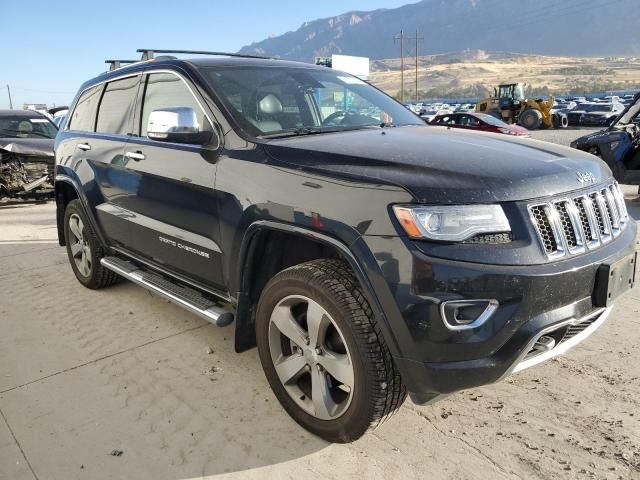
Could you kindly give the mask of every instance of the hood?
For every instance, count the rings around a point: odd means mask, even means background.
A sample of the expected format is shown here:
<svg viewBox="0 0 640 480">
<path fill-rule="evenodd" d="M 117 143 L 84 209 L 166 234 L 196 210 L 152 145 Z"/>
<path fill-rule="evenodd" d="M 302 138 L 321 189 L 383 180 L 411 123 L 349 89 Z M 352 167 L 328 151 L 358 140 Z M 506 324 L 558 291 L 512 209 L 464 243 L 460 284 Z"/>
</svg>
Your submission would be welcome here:
<svg viewBox="0 0 640 480">
<path fill-rule="evenodd" d="M 428 203 L 488 203 L 531 199 L 560 194 L 586 187 L 577 178 L 592 177 L 595 183 L 603 182 L 612 175 L 605 163 L 593 156 L 580 151 L 543 142 L 500 134 L 466 132 L 456 129 L 416 126 L 365 130 L 279 139 L 268 142 L 264 148 L 271 157 L 303 170 L 338 177 L 400 186 L 411 192 L 417 201 Z"/>
<path fill-rule="evenodd" d="M 0 149 L 20 155 L 54 156 L 54 139 L 38 138 L 8 138 L 4 137 L 0 139 Z"/>
<path fill-rule="evenodd" d="M 578 138 L 571 143 L 571 147 L 582 149 L 601 144 L 606 143 L 623 140 L 627 135 L 624 131 L 607 129 L 592 133 Z"/>
<path fill-rule="evenodd" d="M 508 124 L 506 126 L 498 127 L 500 128 L 504 128 L 509 130 L 515 133 L 520 136 L 528 136 L 530 135 L 530 131 L 524 127 L 516 125 Z"/>
</svg>

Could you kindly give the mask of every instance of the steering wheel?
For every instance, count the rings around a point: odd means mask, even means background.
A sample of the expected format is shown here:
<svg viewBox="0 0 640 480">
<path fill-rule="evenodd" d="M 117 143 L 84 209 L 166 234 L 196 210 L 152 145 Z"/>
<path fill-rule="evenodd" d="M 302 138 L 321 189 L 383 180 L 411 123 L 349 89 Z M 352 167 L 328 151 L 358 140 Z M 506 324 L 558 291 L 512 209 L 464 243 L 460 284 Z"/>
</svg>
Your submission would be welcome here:
<svg viewBox="0 0 640 480">
<path fill-rule="evenodd" d="M 331 114 L 325 119 L 322 121 L 322 125 L 324 126 L 332 124 L 336 120 L 339 118 L 345 117 L 350 114 L 349 113 L 349 112 L 341 110 L 340 110 Z"/>
</svg>

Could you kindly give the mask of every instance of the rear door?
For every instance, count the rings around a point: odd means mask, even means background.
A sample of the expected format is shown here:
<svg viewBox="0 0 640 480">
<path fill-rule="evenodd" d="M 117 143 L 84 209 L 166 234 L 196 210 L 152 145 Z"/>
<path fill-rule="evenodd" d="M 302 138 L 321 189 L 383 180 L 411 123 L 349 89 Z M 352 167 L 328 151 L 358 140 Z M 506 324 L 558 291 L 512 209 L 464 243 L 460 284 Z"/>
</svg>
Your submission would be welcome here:
<svg viewBox="0 0 640 480">
<path fill-rule="evenodd" d="M 62 133 L 57 149 L 58 173 L 74 176 L 82 183 L 84 192 L 89 199 L 89 205 L 95 215 L 101 206 L 112 201 L 117 194 L 113 187 L 114 170 L 122 160 L 122 154 L 133 124 L 133 113 L 141 75 L 132 74 L 89 88 L 81 94 L 68 121 L 68 125 Z M 98 214 L 98 221 L 103 232 L 108 237 L 113 237 L 112 224 L 102 222 L 102 218 Z"/>
<path fill-rule="evenodd" d="M 217 157 L 215 153 L 200 145 L 169 143 L 151 139 L 147 135 L 147 124 L 151 111 L 180 107 L 192 108 L 196 113 L 201 130 L 212 130 L 212 123 L 194 87 L 184 75 L 170 71 L 150 72 L 143 77 L 134 134 L 128 140 L 116 169 L 112 170 L 110 182 L 113 189 L 109 204 L 101 208 L 100 216 L 112 225 L 113 238 L 125 249 L 171 272 L 194 280 L 218 290 L 223 290 L 221 251 L 218 245 L 219 229 L 214 187 Z"/>
</svg>

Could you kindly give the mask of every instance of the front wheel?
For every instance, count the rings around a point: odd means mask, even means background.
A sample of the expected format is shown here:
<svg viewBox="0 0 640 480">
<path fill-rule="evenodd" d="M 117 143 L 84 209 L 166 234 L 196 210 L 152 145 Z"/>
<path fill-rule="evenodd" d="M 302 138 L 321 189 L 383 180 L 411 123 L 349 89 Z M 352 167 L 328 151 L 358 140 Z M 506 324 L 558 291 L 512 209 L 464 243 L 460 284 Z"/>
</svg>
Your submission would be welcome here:
<svg viewBox="0 0 640 480">
<path fill-rule="evenodd" d="M 290 268 L 276 275 L 263 290 L 257 309 L 256 326 L 257 341 L 261 362 L 267 378 L 277 398 L 293 419 L 306 429 L 328 441 L 341 443 L 354 441 L 370 429 L 374 429 L 401 406 L 406 397 L 406 391 L 367 301 L 347 265 L 337 260 L 317 260 Z"/>
<path fill-rule="evenodd" d="M 532 108 L 529 108 L 520 114 L 518 119 L 518 123 L 529 130 L 536 130 L 540 128 L 542 124 L 542 116 L 541 112 Z"/>
</svg>

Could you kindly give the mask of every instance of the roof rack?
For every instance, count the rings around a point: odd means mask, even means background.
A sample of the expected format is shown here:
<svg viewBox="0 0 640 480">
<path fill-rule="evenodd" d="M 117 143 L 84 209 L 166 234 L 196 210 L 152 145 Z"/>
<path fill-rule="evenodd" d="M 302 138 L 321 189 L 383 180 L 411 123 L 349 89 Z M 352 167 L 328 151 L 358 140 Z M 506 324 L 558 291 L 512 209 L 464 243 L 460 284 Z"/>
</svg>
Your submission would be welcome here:
<svg viewBox="0 0 640 480">
<path fill-rule="evenodd" d="M 146 49 L 139 49 L 136 51 L 142 53 L 141 61 L 153 60 L 156 53 L 171 54 L 191 54 L 202 55 L 223 56 L 244 58 L 265 59 L 275 59 L 271 57 L 243 54 L 222 52 L 208 51 L 182 50 L 168 50 Z"/>
<path fill-rule="evenodd" d="M 136 63 L 139 61 L 137 60 L 133 60 L 113 59 L 109 59 L 104 62 L 110 65 L 109 70 L 110 71 L 116 70 L 122 67 L 122 64 L 131 64 Z"/>
</svg>

